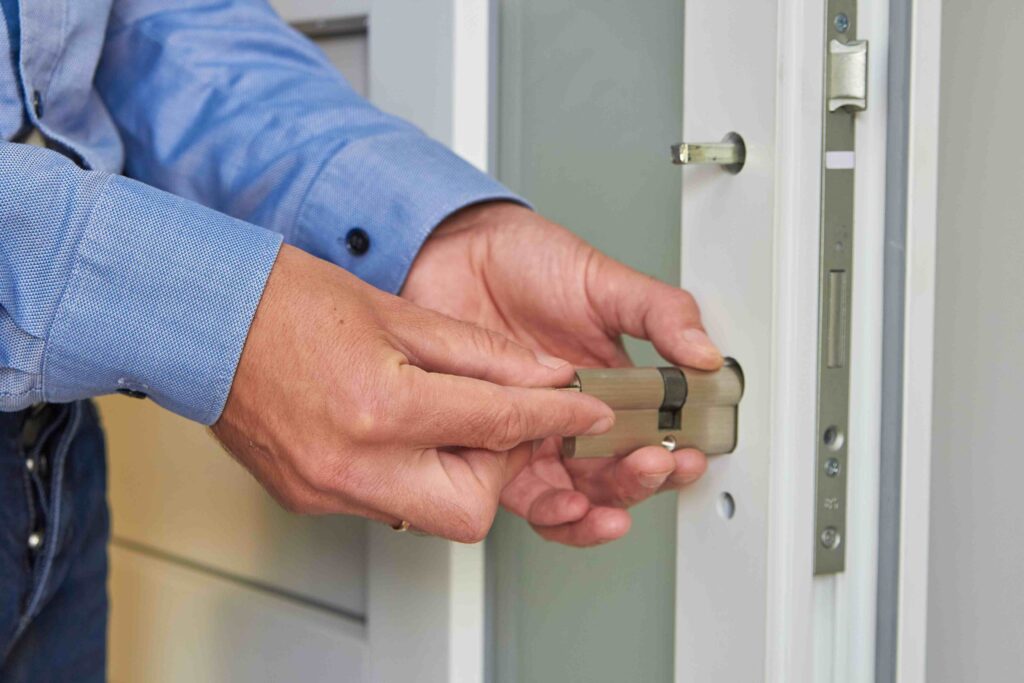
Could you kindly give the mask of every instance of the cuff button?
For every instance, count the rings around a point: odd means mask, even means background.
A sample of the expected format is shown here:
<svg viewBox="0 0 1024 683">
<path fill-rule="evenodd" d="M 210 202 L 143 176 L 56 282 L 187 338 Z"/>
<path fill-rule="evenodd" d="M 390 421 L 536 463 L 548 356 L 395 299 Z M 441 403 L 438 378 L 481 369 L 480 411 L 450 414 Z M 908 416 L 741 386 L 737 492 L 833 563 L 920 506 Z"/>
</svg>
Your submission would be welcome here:
<svg viewBox="0 0 1024 683">
<path fill-rule="evenodd" d="M 369 250 L 371 241 L 369 235 L 361 228 L 353 228 L 346 233 L 345 242 L 347 248 L 349 252 L 356 256 L 362 256 Z"/>
</svg>

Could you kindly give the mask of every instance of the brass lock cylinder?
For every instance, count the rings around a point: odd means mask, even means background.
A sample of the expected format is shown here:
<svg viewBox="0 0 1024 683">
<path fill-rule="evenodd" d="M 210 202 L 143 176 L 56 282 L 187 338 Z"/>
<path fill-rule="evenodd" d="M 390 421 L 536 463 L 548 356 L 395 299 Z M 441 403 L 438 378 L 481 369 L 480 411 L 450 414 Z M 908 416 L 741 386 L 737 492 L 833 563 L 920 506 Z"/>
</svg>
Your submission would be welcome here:
<svg viewBox="0 0 1024 683">
<path fill-rule="evenodd" d="M 609 457 L 625 455 L 644 446 L 663 446 L 671 450 L 692 447 L 711 455 L 730 453 L 736 446 L 738 405 L 743 393 L 743 376 L 739 365 L 730 358 L 720 370 L 712 372 L 673 367 L 653 368 L 579 369 L 571 389 L 589 394 L 608 404 L 616 412 L 616 423 L 610 431 L 601 435 L 563 439 L 562 457 Z"/>
</svg>

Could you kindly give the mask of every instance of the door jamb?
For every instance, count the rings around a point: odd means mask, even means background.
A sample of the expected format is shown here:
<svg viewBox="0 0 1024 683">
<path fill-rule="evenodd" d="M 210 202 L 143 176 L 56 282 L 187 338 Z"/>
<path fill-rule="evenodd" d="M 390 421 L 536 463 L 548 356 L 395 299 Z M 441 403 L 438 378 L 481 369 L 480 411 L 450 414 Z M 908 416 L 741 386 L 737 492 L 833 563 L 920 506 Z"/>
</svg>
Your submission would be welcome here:
<svg viewBox="0 0 1024 683">
<path fill-rule="evenodd" d="M 907 683 L 923 683 L 926 679 L 926 654 L 931 464 L 933 366 L 937 219 L 941 36 L 942 3 L 914 0 L 912 8 L 911 26 L 906 244 L 906 276 L 905 293 L 902 458 L 897 643 L 897 680 Z"/>
<path fill-rule="evenodd" d="M 485 663 L 485 544 L 464 545 L 433 538 L 420 538 L 371 524 L 369 540 L 367 622 L 370 681 L 378 682 L 413 680 L 435 683 L 483 683 Z M 369 25 L 370 98 L 377 106 L 410 120 L 482 170 L 489 170 L 493 133 L 495 46 L 493 24 L 497 16 L 491 1 L 447 0 L 425 3 L 420 0 L 370 0 Z"/>
</svg>

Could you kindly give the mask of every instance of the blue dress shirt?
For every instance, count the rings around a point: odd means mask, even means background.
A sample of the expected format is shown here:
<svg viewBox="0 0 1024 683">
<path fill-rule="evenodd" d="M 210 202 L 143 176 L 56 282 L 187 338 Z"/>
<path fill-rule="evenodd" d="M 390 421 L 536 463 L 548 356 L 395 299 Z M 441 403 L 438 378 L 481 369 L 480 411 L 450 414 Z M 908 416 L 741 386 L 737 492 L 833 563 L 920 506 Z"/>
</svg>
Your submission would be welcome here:
<svg viewBox="0 0 1024 683">
<path fill-rule="evenodd" d="M 515 199 L 506 189 L 409 124 L 379 111 L 358 96 L 312 43 L 283 23 L 263 0 L 0 0 L 0 303 L 0 410 L 17 410 L 39 401 L 64 402 L 116 391 L 144 393 L 175 412 L 203 423 L 214 423 L 222 411 L 251 321 L 282 239 L 397 293 L 424 239 L 439 222 L 462 206 L 491 199 Z M 42 132 L 50 151 L 18 143 L 33 127 Z M 365 230 L 369 249 L 353 248 L 347 234 Z"/>
</svg>

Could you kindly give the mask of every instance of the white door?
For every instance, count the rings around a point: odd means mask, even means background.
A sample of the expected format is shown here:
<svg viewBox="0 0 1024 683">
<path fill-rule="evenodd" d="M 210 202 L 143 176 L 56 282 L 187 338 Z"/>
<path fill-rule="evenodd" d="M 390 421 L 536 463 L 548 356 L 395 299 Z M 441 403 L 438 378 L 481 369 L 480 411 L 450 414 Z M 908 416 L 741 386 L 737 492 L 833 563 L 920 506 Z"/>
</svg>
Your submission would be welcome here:
<svg viewBox="0 0 1024 683">
<path fill-rule="evenodd" d="M 349 517 L 302 518 L 285 513 L 216 445 L 206 430 L 144 402 L 112 396 L 99 401 L 109 440 L 112 513 L 110 675 L 112 681 L 467 681 L 482 681 L 484 641 L 484 563 L 482 546 L 466 546 L 411 536 Z M 488 166 L 491 56 L 489 3 L 458 0 L 275 0 L 274 5 L 286 19 L 315 39 L 355 86 L 378 105 L 412 121 L 483 169 Z"/>
<path fill-rule="evenodd" d="M 885 223 L 889 3 L 878 0 L 759 0 L 748 2 L 686 0 L 683 141 L 713 142 L 734 131 L 745 141 L 746 161 L 735 176 L 714 165 L 683 168 L 682 283 L 700 301 L 711 337 L 742 364 L 746 388 L 740 408 L 738 449 L 730 455 L 712 458 L 707 476 L 680 496 L 678 524 L 676 675 L 677 681 L 874 681 L 878 519 L 883 242 Z M 845 96 L 856 86 L 855 40 L 869 40 L 866 110 Z M 922 178 L 934 177 L 934 131 L 925 120 L 913 155 Z M 928 47 L 914 53 L 915 87 L 928 89 L 930 76 L 920 60 L 934 54 Z M 910 188 L 909 205 L 920 209 L 935 197 Z M 928 302 L 917 292 L 907 312 Z M 923 9 L 913 21 L 930 21 L 931 9 Z M 926 319 L 912 336 L 931 333 Z M 927 231 L 929 218 L 918 213 L 920 229 Z M 824 114 L 831 96 L 837 113 Z"/>
</svg>

